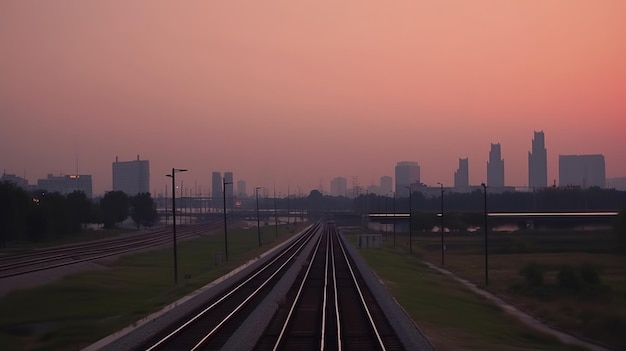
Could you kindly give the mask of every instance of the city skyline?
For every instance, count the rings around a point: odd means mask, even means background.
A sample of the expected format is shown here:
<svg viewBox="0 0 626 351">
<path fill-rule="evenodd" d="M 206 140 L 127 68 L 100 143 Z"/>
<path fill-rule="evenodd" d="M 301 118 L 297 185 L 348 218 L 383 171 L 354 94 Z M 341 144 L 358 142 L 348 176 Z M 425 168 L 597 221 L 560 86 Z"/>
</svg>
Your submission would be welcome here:
<svg viewBox="0 0 626 351">
<path fill-rule="evenodd" d="M 626 78 L 626 2 L 616 1 L 597 3 L 582 1 L 527 2 L 461 1 L 439 2 L 399 1 L 392 5 L 366 0 L 355 6 L 327 1 L 306 4 L 281 1 L 248 4 L 189 2 L 112 3 L 104 1 L 72 2 L 62 0 L 51 2 L 0 2 L 0 77 L 0 168 L 7 173 L 25 176 L 32 184 L 50 174 L 92 174 L 94 196 L 111 189 L 111 163 L 115 156 L 129 160 L 137 154 L 150 161 L 150 192 L 164 192 L 171 167 L 189 169 L 175 179 L 210 189 L 212 172 L 232 171 L 236 179 L 245 179 L 249 188 L 276 186 L 276 193 L 306 193 L 319 187 L 320 179 L 357 176 L 362 187 L 379 183 L 380 176 L 391 175 L 398 160 L 418 161 L 423 184 L 452 186 L 459 157 L 470 159 L 469 184 L 487 182 L 486 166 L 490 144 L 501 143 L 506 186 L 528 186 L 528 159 L 533 131 L 545 131 L 547 154 L 547 186 L 558 180 L 559 155 L 604 154 L 607 178 L 626 177 L 624 82 Z"/>
</svg>

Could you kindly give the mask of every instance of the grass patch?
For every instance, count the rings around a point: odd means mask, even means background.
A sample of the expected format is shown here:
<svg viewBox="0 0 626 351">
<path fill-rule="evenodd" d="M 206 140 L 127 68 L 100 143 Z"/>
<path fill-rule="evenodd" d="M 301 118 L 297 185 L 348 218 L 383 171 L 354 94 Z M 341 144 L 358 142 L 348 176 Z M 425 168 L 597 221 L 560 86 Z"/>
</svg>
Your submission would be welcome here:
<svg viewBox="0 0 626 351">
<path fill-rule="evenodd" d="M 171 249 L 157 250 L 125 256 L 107 264 L 109 269 L 82 273 L 65 277 L 60 281 L 41 287 L 12 292 L 0 300 L 0 345 L 9 349 L 30 350 L 65 350 L 82 348 L 132 323 L 221 276 L 290 237 L 295 230 L 282 225 L 277 236 L 273 227 L 262 228 L 262 247 L 258 248 L 257 229 L 229 229 L 229 262 L 216 265 L 214 258 L 216 253 L 223 253 L 224 239 L 220 232 L 198 239 L 178 243 L 179 283 L 176 287 L 173 283 L 173 262 Z"/>
<path fill-rule="evenodd" d="M 529 328 L 510 317 L 490 302 L 470 292 L 461 284 L 426 267 L 415 257 L 409 256 L 402 245 L 397 250 L 392 247 L 391 241 L 387 240 L 381 250 L 366 249 L 360 250 L 361 254 L 376 273 L 385 283 L 396 299 L 407 311 L 429 338 L 437 350 L 454 350 L 458 349 L 473 350 L 511 350 L 530 349 L 553 350 L 581 350 L 581 348 L 564 345 L 554 338 Z M 350 235 L 350 240 L 356 244 L 356 235 Z"/>
</svg>

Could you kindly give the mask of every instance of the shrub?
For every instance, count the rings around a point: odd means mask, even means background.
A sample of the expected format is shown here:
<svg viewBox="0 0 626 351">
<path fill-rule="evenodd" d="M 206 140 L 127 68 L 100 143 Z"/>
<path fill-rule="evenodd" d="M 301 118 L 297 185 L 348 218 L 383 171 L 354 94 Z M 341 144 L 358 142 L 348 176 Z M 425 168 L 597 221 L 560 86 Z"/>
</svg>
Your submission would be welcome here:
<svg viewBox="0 0 626 351">
<path fill-rule="evenodd" d="M 592 285 L 600 285 L 600 279 L 599 275 L 598 268 L 590 264 L 586 263 L 579 267 L 580 277 L 585 284 Z"/>
<path fill-rule="evenodd" d="M 520 275 L 524 276 L 526 280 L 527 286 L 534 286 L 534 287 L 543 285 L 543 278 L 544 268 L 535 262 L 530 262 L 519 271 Z"/>
<path fill-rule="evenodd" d="M 582 283 L 575 269 L 570 265 L 566 265 L 561 267 L 557 276 L 558 286 L 562 289 L 567 292 L 575 293 L 579 292 L 582 286 Z"/>
</svg>

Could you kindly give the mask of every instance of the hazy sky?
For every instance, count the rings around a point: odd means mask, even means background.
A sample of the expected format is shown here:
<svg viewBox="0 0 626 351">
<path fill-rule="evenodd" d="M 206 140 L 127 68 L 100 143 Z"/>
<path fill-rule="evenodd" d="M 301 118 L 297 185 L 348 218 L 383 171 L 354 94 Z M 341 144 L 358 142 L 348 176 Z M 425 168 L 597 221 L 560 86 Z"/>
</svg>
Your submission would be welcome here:
<svg viewBox="0 0 626 351">
<path fill-rule="evenodd" d="M 470 184 L 486 181 L 486 163 L 491 142 L 501 142 L 507 185 L 527 185 L 527 156 L 534 130 L 545 131 L 549 168 L 549 183 L 558 178 L 558 154 L 604 153 L 609 177 L 626 176 L 626 0 L 494 1 L 336 1 L 58 1 L 1 0 L 0 7 L 0 167 L 8 173 L 25 174 L 32 184 L 47 174 L 74 173 L 78 154 L 80 173 L 93 174 L 95 194 L 111 189 L 111 164 L 118 155 L 120 160 L 149 159 L 151 164 L 151 189 L 161 193 L 169 179 L 164 176 L 173 167 L 191 170 L 177 178 L 207 188 L 212 171 L 231 170 L 251 188 L 276 184 L 278 192 L 300 187 L 304 193 L 323 184 L 326 191 L 333 176 L 358 177 L 361 186 L 370 185 L 384 175 L 392 175 L 397 160 L 419 161 L 423 182 L 452 184 L 459 157 L 469 157 Z"/>
</svg>

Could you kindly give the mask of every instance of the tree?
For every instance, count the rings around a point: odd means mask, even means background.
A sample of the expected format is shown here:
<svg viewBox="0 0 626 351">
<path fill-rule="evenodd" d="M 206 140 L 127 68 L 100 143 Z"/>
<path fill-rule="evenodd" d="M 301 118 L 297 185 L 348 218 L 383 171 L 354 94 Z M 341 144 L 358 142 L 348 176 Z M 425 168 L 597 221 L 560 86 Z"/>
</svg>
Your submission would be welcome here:
<svg viewBox="0 0 626 351">
<path fill-rule="evenodd" d="M 131 217 L 135 223 L 138 229 L 142 226 L 147 227 L 151 227 L 157 220 L 158 216 L 155 205 L 150 193 L 140 193 L 130 198 L 130 209 Z"/>
<path fill-rule="evenodd" d="M 74 232 L 80 232 L 83 223 L 88 223 L 92 216 L 92 203 L 87 197 L 85 193 L 81 191 L 75 191 L 67 195 L 67 198 L 70 210 L 72 214 L 72 224 Z"/>
<path fill-rule="evenodd" d="M 17 241 L 20 237 L 22 233 L 25 233 L 28 213 L 33 207 L 33 202 L 28 193 L 16 185 L 8 181 L 0 182 L 0 248 L 5 247 L 9 240 Z"/>
<path fill-rule="evenodd" d="M 128 218 L 129 214 L 129 198 L 123 191 L 110 191 L 104 195 L 100 202 L 100 207 L 102 212 L 104 227 L 107 228 L 114 228 L 116 224 L 121 222 Z"/>
</svg>

